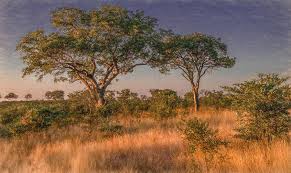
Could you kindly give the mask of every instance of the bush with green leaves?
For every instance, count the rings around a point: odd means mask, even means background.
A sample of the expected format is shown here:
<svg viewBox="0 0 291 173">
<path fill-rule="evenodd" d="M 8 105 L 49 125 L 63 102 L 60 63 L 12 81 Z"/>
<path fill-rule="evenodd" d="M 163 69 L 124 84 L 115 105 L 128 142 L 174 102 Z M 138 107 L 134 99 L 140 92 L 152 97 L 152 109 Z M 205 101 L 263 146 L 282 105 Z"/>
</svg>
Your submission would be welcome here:
<svg viewBox="0 0 291 173">
<path fill-rule="evenodd" d="M 28 104 L 26 105 L 15 105 L 8 107 L 0 112 L 0 120 L 1 132 L 0 136 L 16 136 L 29 131 L 39 131 L 44 130 L 53 125 L 53 124 L 60 125 L 65 121 L 68 114 L 67 108 L 63 105 L 61 106 L 51 105 L 53 106 L 36 105 L 32 106 Z"/>
<path fill-rule="evenodd" d="M 242 83 L 236 84 L 231 87 L 224 87 L 224 90 L 227 92 L 228 96 L 232 103 L 232 108 L 238 111 L 239 119 L 239 125 L 236 136 L 241 138 L 245 140 L 256 140 L 267 141 L 269 142 L 277 138 L 287 138 L 290 130 L 291 120 L 288 110 L 291 105 L 291 88 L 289 83 L 288 85 L 288 77 L 282 77 L 277 74 L 259 74 L 257 78 L 252 80 L 246 81 Z"/>
<path fill-rule="evenodd" d="M 208 168 L 212 166 L 212 162 L 215 158 L 219 158 L 222 159 L 222 153 L 220 152 L 222 148 L 227 146 L 228 142 L 218 137 L 218 131 L 210 128 L 208 123 L 197 118 L 195 118 L 186 122 L 186 126 L 183 131 L 184 136 L 188 143 L 191 155 L 192 154 L 193 154 L 194 162 L 195 164 L 195 154 L 199 152 L 202 152 L 207 165 L 205 166 Z"/>
<path fill-rule="evenodd" d="M 137 93 L 132 92 L 128 89 L 125 89 L 118 92 L 117 102 L 118 101 L 120 105 L 120 110 L 123 115 L 133 115 L 137 116 L 148 109 L 148 106 L 146 100 L 139 97 Z"/>
<path fill-rule="evenodd" d="M 193 98 L 194 97 L 192 92 L 189 92 L 185 93 L 183 98 L 181 102 L 181 106 L 184 108 L 186 108 L 193 107 L 194 103 Z"/>
<path fill-rule="evenodd" d="M 105 105 L 97 109 L 96 108 L 95 115 L 98 117 L 105 118 L 113 116 L 119 113 L 120 111 L 120 104 L 115 100 L 113 100 L 109 102 Z"/>
<path fill-rule="evenodd" d="M 210 128 L 208 123 L 197 118 L 194 118 L 186 122 L 186 127 L 184 130 L 184 134 L 189 144 L 190 149 L 193 153 L 199 150 L 203 152 L 203 153 L 207 153 L 211 154 L 216 153 L 219 151 L 220 147 L 224 146 L 228 143 L 217 136 L 218 132 L 217 130 L 214 130 Z"/>
<path fill-rule="evenodd" d="M 92 104 L 92 102 L 91 97 L 88 90 L 82 90 L 80 91 L 76 91 L 69 94 L 68 95 L 68 100 L 70 104 L 70 107 L 71 111 L 80 114 L 84 114 L 92 113 L 94 108 L 95 108 L 94 104 Z"/>
<path fill-rule="evenodd" d="M 149 109 L 151 113 L 153 113 L 156 117 L 161 118 L 165 118 L 169 117 L 174 116 L 177 114 L 177 109 L 179 105 L 180 101 L 180 99 L 175 91 L 168 89 L 161 90 L 159 89 L 152 89 L 154 90 L 150 90 L 151 95 L 150 100 L 150 105 Z"/>
<path fill-rule="evenodd" d="M 200 99 L 200 104 L 204 107 L 209 107 L 217 109 L 220 109 L 229 108 L 231 104 L 231 102 L 228 98 L 223 91 L 218 91 L 214 90 L 212 91 L 204 91 L 201 98 Z"/>
</svg>

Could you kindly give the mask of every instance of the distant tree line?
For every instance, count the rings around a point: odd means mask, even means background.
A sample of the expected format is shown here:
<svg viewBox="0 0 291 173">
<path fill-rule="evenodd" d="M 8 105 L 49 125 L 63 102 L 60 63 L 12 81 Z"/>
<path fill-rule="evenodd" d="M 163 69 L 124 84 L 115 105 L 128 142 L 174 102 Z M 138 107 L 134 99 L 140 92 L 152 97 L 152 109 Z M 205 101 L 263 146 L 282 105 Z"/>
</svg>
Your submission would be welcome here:
<svg viewBox="0 0 291 173">
<path fill-rule="evenodd" d="M 65 96 L 65 92 L 61 90 L 57 90 L 53 91 L 47 91 L 44 96 L 47 100 L 64 100 Z M 11 92 L 4 96 L 4 99 L 9 100 L 15 100 L 19 98 L 19 97 L 16 93 L 12 92 Z M 29 94 L 26 94 L 23 98 L 28 101 L 29 99 L 30 101 L 33 97 L 32 94 L 28 93 Z M 0 100 L 2 98 L 1 94 L 0 96 Z"/>
</svg>

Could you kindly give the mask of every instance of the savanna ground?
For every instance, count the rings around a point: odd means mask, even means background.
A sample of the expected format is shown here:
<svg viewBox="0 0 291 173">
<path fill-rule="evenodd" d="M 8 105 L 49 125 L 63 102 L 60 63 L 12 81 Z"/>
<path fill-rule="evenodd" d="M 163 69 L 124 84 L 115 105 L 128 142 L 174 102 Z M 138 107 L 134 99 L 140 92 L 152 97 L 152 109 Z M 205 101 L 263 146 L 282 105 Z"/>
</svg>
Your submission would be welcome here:
<svg viewBox="0 0 291 173">
<path fill-rule="evenodd" d="M 132 117 L 116 116 L 102 122 L 98 130 L 96 124 L 101 122 L 92 122 L 92 126 L 86 123 L 72 126 L 60 129 L 56 128 L 51 128 L 44 133 L 29 133 L 20 137 L 8 139 L 2 139 L 0 142 L 0 173 L 50 173 L 54 172 L 63 173 L 86 173 L 109 172 L 223 172 L 232 172 L 243 173 L 247 172 L 266 173 L 286 173 L 291 170 L 290 159 L 290 152 L 291 145 L 284 141 L 276 141 L 269 145 L 258 143 L 249 143 L 233 137 L 235 132 L 234 130 L 237 122 L 235 113 L 228 111 L 220 111 L 205 109 L 198 113 L 180 114 L 176 117 L 161 120 L 153 118 L 145 114 L 138 118 Z M 195 156 L 191 155 L 185 139 L 180 129 L 184 127 L 185 120 L 190 119 L 195 116 L 208 121 L 210 126 L 218 131 L 221 138 L 226 139 L 230 142 L 228 146 L 220 151 L 220 156 L 210 162 L 206 160 L 204 154 L 197 152 Z"/>
</svg>

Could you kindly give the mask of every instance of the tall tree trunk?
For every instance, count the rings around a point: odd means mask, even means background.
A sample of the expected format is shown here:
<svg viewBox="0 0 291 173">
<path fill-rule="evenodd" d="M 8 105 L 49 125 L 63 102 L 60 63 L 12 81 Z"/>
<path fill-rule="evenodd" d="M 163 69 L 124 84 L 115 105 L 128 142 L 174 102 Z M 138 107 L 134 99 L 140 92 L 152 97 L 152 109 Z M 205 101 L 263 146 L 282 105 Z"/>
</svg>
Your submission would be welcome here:
<svg viewBox="0 0 291 173">
<path fill-rule="evenodd" d="M 197 86 L 192 86 L 193 101 L 194 105 L 194 112 L 198 112 L 199 110 L 199 105 L 200 107 L 199 100 L 199 90 Z"/>
</svg>

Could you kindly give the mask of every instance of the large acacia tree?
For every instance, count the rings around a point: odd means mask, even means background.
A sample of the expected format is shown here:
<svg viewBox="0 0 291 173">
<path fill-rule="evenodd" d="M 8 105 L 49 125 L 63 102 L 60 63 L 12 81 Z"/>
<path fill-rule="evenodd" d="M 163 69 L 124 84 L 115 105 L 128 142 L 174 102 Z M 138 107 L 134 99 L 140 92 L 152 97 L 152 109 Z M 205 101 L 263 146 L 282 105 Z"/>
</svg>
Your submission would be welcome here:
<svg viewBox="0 0 291 173">
<path fill-rule="evenodd" d="M 72 82 L 79 81 L 85 85 L 94 101 L 97 108 L 105 104 L 104 94 L 107 88 L 119 75 L 123 75 L 132 72 L 135 67 L 143 65 L 154 65 L 156 61 L 156 52 L 154 48 L 160 39 L 157 29 L 157 19 L 147 16 L 141 11 L 129 11 L 123 8 L 115 6 L 103 6 L 101 8 L 89 11 L 85 11 L 74 8 L 64 8 L 58 9 L 52 12 L 51 19 L 52 26 L 55 28 L 55 32 L 46 33 L 42 30 L 38 30 L 27 34 L 18 44 L 17 48 L 22 54 L 22 58 L 26 66 L 23 70 L 23 76 L 34 74 L 41 80 L 44 76 L 49 74 L 54 76 L 55 81 L 61 81 L 68 80 Z"/>
<path fill-rule="evenodd" d="M 199 33 L 195 33 L 188 35 L 175 35 L 170 33 L 165 39 L 165 43 L 162 50 L 162 53 L 165 59 L 166 64 L 162 64 L 164 70 L 177 69 L 181 71 L 184 78 L 191 84 L 194 103 L 194 111 L 198 111 L 199 107 L 199 90 L 202 77 L 208 72 L 220 68 L 231 68 L 235 63 L 235 58 L 228 55 L 227 47 L 221 40 L 211 36 Z"/>
</svg>

